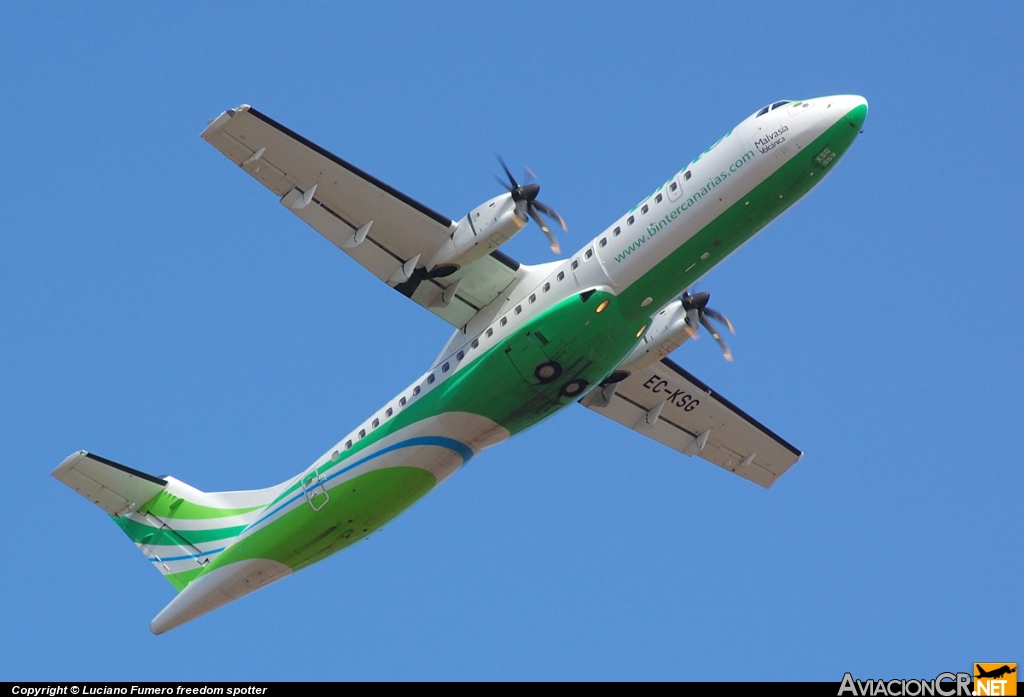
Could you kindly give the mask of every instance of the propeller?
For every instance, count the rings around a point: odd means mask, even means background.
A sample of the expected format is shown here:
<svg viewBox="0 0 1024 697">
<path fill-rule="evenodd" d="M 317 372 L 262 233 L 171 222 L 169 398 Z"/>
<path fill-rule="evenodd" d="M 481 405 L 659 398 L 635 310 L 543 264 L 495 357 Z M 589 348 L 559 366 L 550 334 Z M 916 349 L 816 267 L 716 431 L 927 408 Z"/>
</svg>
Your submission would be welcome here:
<svg viewBox="0 0 1024 697">
<path fill-rule="evenodd" d="M 683 308 L 686 312 L 686 318 L 687 328 L 691 337 L 696 338 L 700 325 L 706 328 L 722 349 L 726 361 L 732 361 L 731 351 L 719 333 L 709 319 L 713 319 L 724 325 L 735 335 L 735 331 L 732 324 L 724 315 L 706 306 L 711 296 L 706 292 L 701 292 L 690 295 L 689 292 L 684 292 L 681 298 Z"/>
<path fill-rule="evenodd" d="M 524 220 L 528 217 L 534 221 L 545 234 L 554 253 L 560 253 L 560 246 L 550 228 L 540 215 L 543 214 L 558 223 L 564 231 L 567 231 L 566 224 L 560 215 L 552 208 L 536 200 L 541 186 L 534 182 L 526 183 L 522 185 L 518 184 L 499 154 L 498 158 L 508 179 L 507 183 L 496 177 L 501 184 L 508 190 L 516 204 L 517 214 Z M 527 167 L 526 171 L 528 178 L 535 179 L 535 175 Z"/>
</svg>

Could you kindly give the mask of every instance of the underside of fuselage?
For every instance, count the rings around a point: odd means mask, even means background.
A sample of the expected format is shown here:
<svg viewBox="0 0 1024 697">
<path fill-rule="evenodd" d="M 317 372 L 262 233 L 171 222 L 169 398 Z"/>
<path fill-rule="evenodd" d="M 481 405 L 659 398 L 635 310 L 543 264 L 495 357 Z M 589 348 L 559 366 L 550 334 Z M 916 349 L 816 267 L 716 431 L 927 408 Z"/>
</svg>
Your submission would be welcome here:
<svg viewBox="0 0 1024 697">
<path fill-rule="evenodd" d="M 217 558 L 212 569 L 245 558 L 274 559 L 296 570 L 347 547 L 382 526 L 454 472 L 480 450 L 531 427 L 578 400 L 583 390 L 566 396 L 565 387 L 569 380 L 587 386 L 601 383 L 635 344 L 644 322 L 622 316 L 617 299 L 605 292 L 598 291 L 573 296 L 528 322 L 516 334 L 465 365 L 436 388 L 352 447 L 305 475 L 323 483 L 323 494 L 304 495 L 302 483 L 297 482 L 268 507 L 273 524 L 257 525 L 237 545 Z M 536 369 L 544 365 L 558 365 L 559 379 L 548 379 Z M 274 512 L 275 505 L 281 508 L 281 516 Z"/>
</svg>

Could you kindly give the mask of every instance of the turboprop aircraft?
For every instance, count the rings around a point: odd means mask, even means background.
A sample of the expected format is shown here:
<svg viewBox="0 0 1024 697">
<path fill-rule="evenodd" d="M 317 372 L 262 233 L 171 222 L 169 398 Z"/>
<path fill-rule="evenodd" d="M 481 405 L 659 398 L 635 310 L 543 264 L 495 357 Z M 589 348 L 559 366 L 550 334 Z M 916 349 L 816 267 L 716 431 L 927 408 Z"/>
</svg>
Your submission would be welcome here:
<svg viewBox="0 0 1024 697">
<path fill-rule="evenodd" d="M 544 216 L 565 227 L 559 214 L 538 200 L 539 184 L 518 182 L 504 166 L 508 190 L 454 221 L 371 176 L 249 106 L 230 109 L 209 122 L 201 137 L 277 196 L 282 204 L 384 283 L 454 327 L 454 333 L 429 369 L 305 469 L 275 486 L 260 490 L 206 493 L 169 476 L 154 477 L 83 450 L 70 455 L 52 474 L 104 510 L 180 593 L 150 622 L 151 632 L 163 633 L 345 548 L 383 526 L 484 450 L 576 403 L 688 456 L 696 456 L 768 489 L 801 457 L 801 453 L 666 356 L 704 328 L 729 352 L 711 319 L 732 328 L 722 315 L 708 308 L 708 293 L 688 294 L 694 283 L 821 182 L 855 141 L 868 111 L 863 97 L 846 95 L 797 101 L 780 100 L 753 113 L 566 260 L 530 266 L 513 261 L 498 248 L 534 220 L 558 252 L 559 246 Z"/>
</svg>

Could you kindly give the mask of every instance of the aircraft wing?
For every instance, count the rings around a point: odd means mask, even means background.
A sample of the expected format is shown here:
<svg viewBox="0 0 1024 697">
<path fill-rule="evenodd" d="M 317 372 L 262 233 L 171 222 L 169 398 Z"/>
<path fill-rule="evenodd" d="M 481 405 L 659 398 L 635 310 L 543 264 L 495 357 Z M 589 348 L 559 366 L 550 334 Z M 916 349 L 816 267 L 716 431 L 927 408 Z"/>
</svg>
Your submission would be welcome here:
<svg viewBox="0 0 1024 697">
<path fill-rule="evenodd" d="M 688 456 L 696 455 L 767 489 L 803 456 L 800 451 L 749 416 L 673 361 L 666 358 L 614 384 L 593 390 L 580 402 L 588 408 Z"/>
<path fill-rule="evenodd" d="M 210 123 L 200 136 L 274 193 L 287 208 L 377 277 L 456 327 L 463 327 L 478 311 L 489 304 L 516 280 L 519 264 L 497 251 L 463 267 L 453 275 L 442 278 L 428 278 L 423 267 L 456 229 L 456 223 L 384 183 L 297 134 L 248 105 L 224 112 Z"/>
</svg>

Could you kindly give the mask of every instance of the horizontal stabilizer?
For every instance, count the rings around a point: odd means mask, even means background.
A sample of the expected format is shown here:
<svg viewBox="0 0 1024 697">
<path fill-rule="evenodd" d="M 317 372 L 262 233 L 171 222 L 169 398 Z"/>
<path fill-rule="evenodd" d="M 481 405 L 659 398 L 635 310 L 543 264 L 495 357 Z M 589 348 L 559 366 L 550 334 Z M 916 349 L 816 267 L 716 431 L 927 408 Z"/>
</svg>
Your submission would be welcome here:
<svg viewBox="0 0 1024 697">
<path fill-rule="evenodd" d="M 167 480 L 149 475 L 112 461 L 84 451 L 79 451 L 65 459 L 53 472 L 53 476 L 116 518 L 136 510 L 162 492 L 167 485 Z"/>
<path fill-rule="evenodd" d="M 209 493 L 201 491 L 173 477 L 156 477 L 84 451 L 79 451 L 68 457 L 52 472 L 53 476 L 105 511 L 160 573 L 178 590 L 182 590 L 211 568 L 211 563 L 235 542 L 248 525 L 255 521 L 265 507 L 287 486 L 288 482 L 267 489 Z"/>
<path fill-rule="evenodd" d="M 150 628 L 153 633 L 159 635 L 291 574 L 292 570 L 282 563 L 265 559 L 252 559 L 234 563 L 214 570 L 201 577 L 182 591 L 151 621 Z"/>
</svg>

